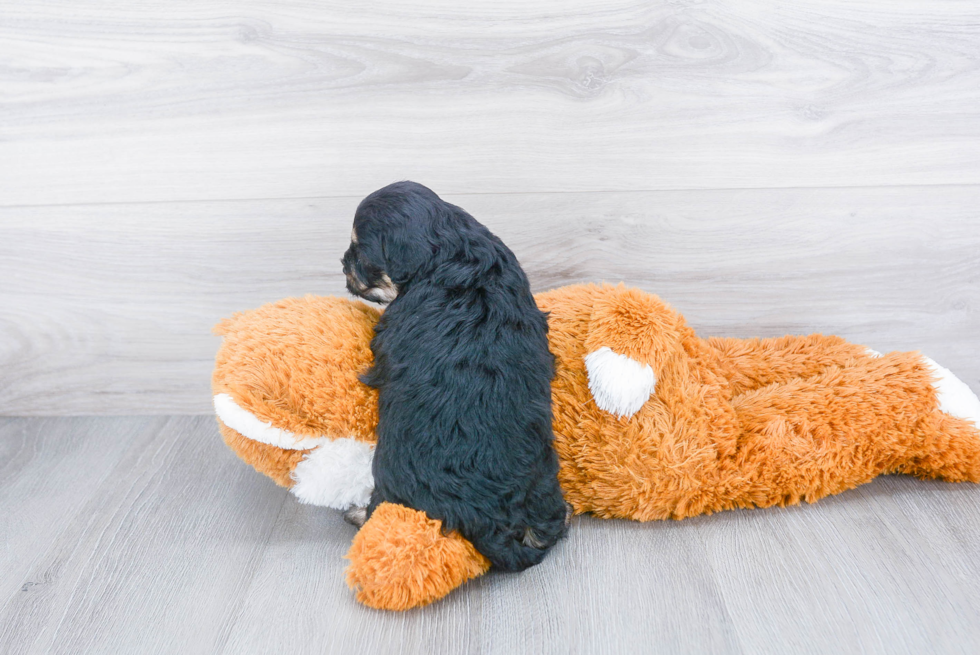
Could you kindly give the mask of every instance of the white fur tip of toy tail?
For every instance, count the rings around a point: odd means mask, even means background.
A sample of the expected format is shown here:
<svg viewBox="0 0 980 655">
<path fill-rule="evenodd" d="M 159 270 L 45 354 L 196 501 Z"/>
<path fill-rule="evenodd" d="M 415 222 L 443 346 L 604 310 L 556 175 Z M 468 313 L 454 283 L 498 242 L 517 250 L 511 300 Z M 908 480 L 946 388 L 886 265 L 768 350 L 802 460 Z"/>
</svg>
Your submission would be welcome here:
<svg viewBox="0 0 980 655">
<path fill-rule="evenodd" d="M 374 448 L 372 444 L 349 438 L 340 438 L 328 441 L 310 452 L 297 465 L 291 475 L 295 483 L 290 490 L 301 503 L 345 510 L 353 506 L 368 506 L 374 485 L 372 471 Z"/>
<path fill-rule="evenodd" d="M 314 437 L 297 435 L 287 430 L 272 426 L 270 422 L 263 421 L 248 411 L 239 406 L 229 394 L 223 393 L 214 395 L 213 402 L 216 414 L 223 424 L 249 439 L 288 450 L 308 450 L 329 439 L 323 436 Z"/>
<path fill-rule="evenodd" d="M 936 391 L 940 410 L 952 416 L 972 422 L 980 430 L 980 400 L 970 387 L 951 372 L 928 357 L 923 356 L 923 360 L 936 378 L 933 385 Z"/>
<path fill-rule="evenodd" d="M 621 418 L 632 417 L 647 401 L 655 389 L 656 379 L 651 367 L 623 355 L 616 353 L 608 347 L 603 347 L 585 356 L 585 363 L 588 376 L 589 388 L 597 405 L 602 409 Z"/>
</svg>

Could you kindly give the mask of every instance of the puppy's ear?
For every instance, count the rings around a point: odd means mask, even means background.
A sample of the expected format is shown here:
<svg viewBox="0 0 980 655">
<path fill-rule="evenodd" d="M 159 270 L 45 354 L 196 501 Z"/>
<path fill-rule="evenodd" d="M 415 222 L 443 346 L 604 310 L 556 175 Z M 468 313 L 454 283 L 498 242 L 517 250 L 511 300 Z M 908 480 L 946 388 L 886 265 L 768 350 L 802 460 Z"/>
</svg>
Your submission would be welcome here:
<svg viewBox="0 0 980 655">
<path fill-rule="evenodd" d="M 447 252 L 456 236 L 457 229 L 450 229 L 454 207 L 444 202 L 430 189 L 414 182 L 405 181 L 392 184 L 371 194 L 361 202 L 355 215 L 355 225 L 361 250 L 388 275 L 392 282 L 399 286 L 409 281 L 433 263 L 436 257 Z"/>
<path fill-rule="evenodd" d="M 401 286 L 417 275 L 433 258 L 438 249 L 429 237 L 430 227 L 423 222 L 412 220 L 393 225 L 386 231 L 380 235 L 381 254 L 384 264 L 383 268 L 395 285 Z"/>
</svg>

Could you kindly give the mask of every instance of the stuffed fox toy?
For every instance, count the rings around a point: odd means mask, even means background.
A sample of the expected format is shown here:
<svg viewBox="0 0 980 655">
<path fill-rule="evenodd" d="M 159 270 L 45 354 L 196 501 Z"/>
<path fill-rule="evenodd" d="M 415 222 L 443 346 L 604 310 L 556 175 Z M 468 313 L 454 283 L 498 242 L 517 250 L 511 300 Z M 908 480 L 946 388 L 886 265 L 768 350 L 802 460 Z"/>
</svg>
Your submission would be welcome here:
<svg viewBox="0 0 980 655">
<path fill-rule="evenodd" d="M 536 295 L 539 307 L 549 313 L 549 342 L 557 363 L 552 388 L 555 442 L 564 494 L 576 513 L 636 520 L 677 519 L 724 510 L 810 502 L 854 487 L 888 472 L 954 481 L 980 482 L 980 401 L 967 385 L 920 353 L 897 352 L 884 355 L 834 336 L 811 335 L 764 339 L 699 338 L 678 313 L 655 296 L 622 286 L 574 285 Z M 214 403 L 224 441 L 245 461 L 305 502 L 343 510 L 368 503 L 373 485 L 371 469 L 378 394 L 357 379 L 372 363 L 370 342 L 379 311 L 342 298 L 309 296 L 270 304 L 223 320 L 215 329 L 223 338 L 213 377 Z M 360 601 L 374 608 L 401 610 L 428 604 L 489 568 L 489 562 L 459 534 L 443 534 L 440 523 L 411 508 L 382 503 L 356 535 L 350 550 L 347 581 Z"/>
</svg>

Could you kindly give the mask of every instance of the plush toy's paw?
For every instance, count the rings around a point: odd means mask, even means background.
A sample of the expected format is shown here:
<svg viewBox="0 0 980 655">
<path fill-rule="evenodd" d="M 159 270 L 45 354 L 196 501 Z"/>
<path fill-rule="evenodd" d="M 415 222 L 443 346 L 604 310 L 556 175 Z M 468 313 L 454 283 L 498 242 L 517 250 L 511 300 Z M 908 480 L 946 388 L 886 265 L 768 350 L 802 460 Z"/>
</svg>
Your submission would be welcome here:
<svg viewBox="0 0 980 655">
<path fill-rule="evenodd" d="M 341 438 L 328 441 L 308 452 L 291 473 L 294 483 L 290 490 L 301 503 L 328 507 L 345 510 L 353 506 L 367 506 L 374 486 L 372 467 L 374 445 L 350 438 Z"/>
<path fill-rule="evenodd" d="M 430 519 L 422 512 L 391 503 L 381 503 L 357 534 L 346 557 L 351 561 L 347 571 L 347 584 L 356 591 L 357 600 L 374 609 L 405 610 L 426 605 L 444 596 L 468 580 L 487 572 L 491 563 L 459 534 L 444 535 L 441 531 L 441 522 Z"/>
<path fill-rule="evenodd" d="M 601 409 L 621 417 L 630 417 L 640 410 L 654 391 L 656 380 L 652 367 L 636 361 L 627 356 L 616 353 L 608 347 L 603 347 L 586 356 L 585 361 L 588 377 L 589 388 L 597 404 Z"/>
</svg>

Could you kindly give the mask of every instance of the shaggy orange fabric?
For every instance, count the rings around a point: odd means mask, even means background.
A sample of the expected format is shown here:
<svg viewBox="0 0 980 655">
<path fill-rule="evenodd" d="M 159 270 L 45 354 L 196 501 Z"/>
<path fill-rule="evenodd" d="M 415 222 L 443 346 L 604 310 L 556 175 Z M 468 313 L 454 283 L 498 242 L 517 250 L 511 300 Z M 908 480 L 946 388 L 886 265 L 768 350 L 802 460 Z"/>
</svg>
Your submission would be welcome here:
<svg viewBox="0 0 980 655">
<path fill-rule="evenodd" d="M 895 353 L 873 358 L 865 348 L 832 336 L 815 335 L 762 339 L 699 338 L 678 313 L 655 296 L 622 286 L 576 285 L 537 295 L 539 307 L 549 313 L 549 345 L 556 358 L 556 375 L 552 384 L 555 444 L 560 461 L 560 482 L 575 512 L 638 520 L 675 519 L 732 508 L 793 504 L 846 490 L 884 473 L 904 473 L 953 481 L 980 481 L 980 432 L 971 423 L 940 413 L 931 374 L 918 353 Z M 379 313 L 359 303 L 341 299 L 308 297 L 283 301 L 226 319 L 217 329 L 225 336 L 213 378 L 214 393 L 229 392 L 238 404 L 273 425 L 304 435 L 350 436 L 372 442 L 377 419 L 377 394 L 356 379 L 371 363 L 370 341 Z M 355 538 L 348 577 L 363 603 L 396 610 L 427 603 L 487 569 L 485 560 L 460 536 L 442 536 L 436 523 L 405 507 L 376 512 Z M 657 380 L 653 394 L 634 417 L 619 418 L 597 407 L 589 389 L 584 356 L 604 346 L 652 367 Z M 284 486 L 292 483 L 288 475 L 306 451 L 289 451 L 249 441 L 223 426 L 226 442 L 243 459 Z"/>
<path fill-rule="evenodd" d="M 268 476 L 277 484 L 284 487 L 290 487 L 294 484 L 290 473 L 310 450 L 288 450 L 251 440 L 225 425 L 219 419 L 218 424 L 224 441 L 242 460 L 249 463 L 259 472 Z"/>
<path fill-rule="evenodd" d="M 549 315 L 551 345 L 559 363 L 553 391 L 555 445 L 560 457 L 562 486 L 576 513 L 591 512 L 602 517 L 641 520 L 680 518 L 732 508 L 791 504 L 839 492 L 891 471 L 946 479 L 980 481 L 980 433 L 969 424 L 939 412 L 930 374 L 918 353 L 895 353 L 876 359 L 863 347 L 821 335 L 746 340 L 698 338 L 675 311 L 654 297 L 625 287 L 587 285 L 560 289 L 538 295 L 538 303 Z M 584 355 L 604 345 L 652 366 L 657 379 L 654 395 L 634 417 L 621 419 L 598 408 L 590 398 Z M 636 352 L 635 343 L 644 343 L 657 352 Z"/>
<path fill-rule="evenodd" d="M 455 533 L 443 535 L 440 521 L 430 519 L 422 512 L 389 503 L 383 503 L 378 506 L 368 522 L 359 530 L 346 557 L 351 563 L 347 572 L 347 584 L 356 591 L 357 600 L 375 609 L 404 610 L 425 605 L 444 596 L 468 580 L 486 572 L 491 564 L 468 541 Z"/>
<path fill-rule="evenodd" d="M 213 394 L 229 393 L 238 405 L 262 420 L 301 436 L 352 437 L 371 442 L 375 441 L 374 428 L 377 423 L 377 391 L 359 382 L 358 377 L 373 361 L 369 343 L 380 312 L 361 303 L 334 297 L 307 296 L 282 300 L 250 311 L 238 313 L 220 322 L 213 331 L 225 339 L 217 355 L 212 380 Z"/>
</svg>

